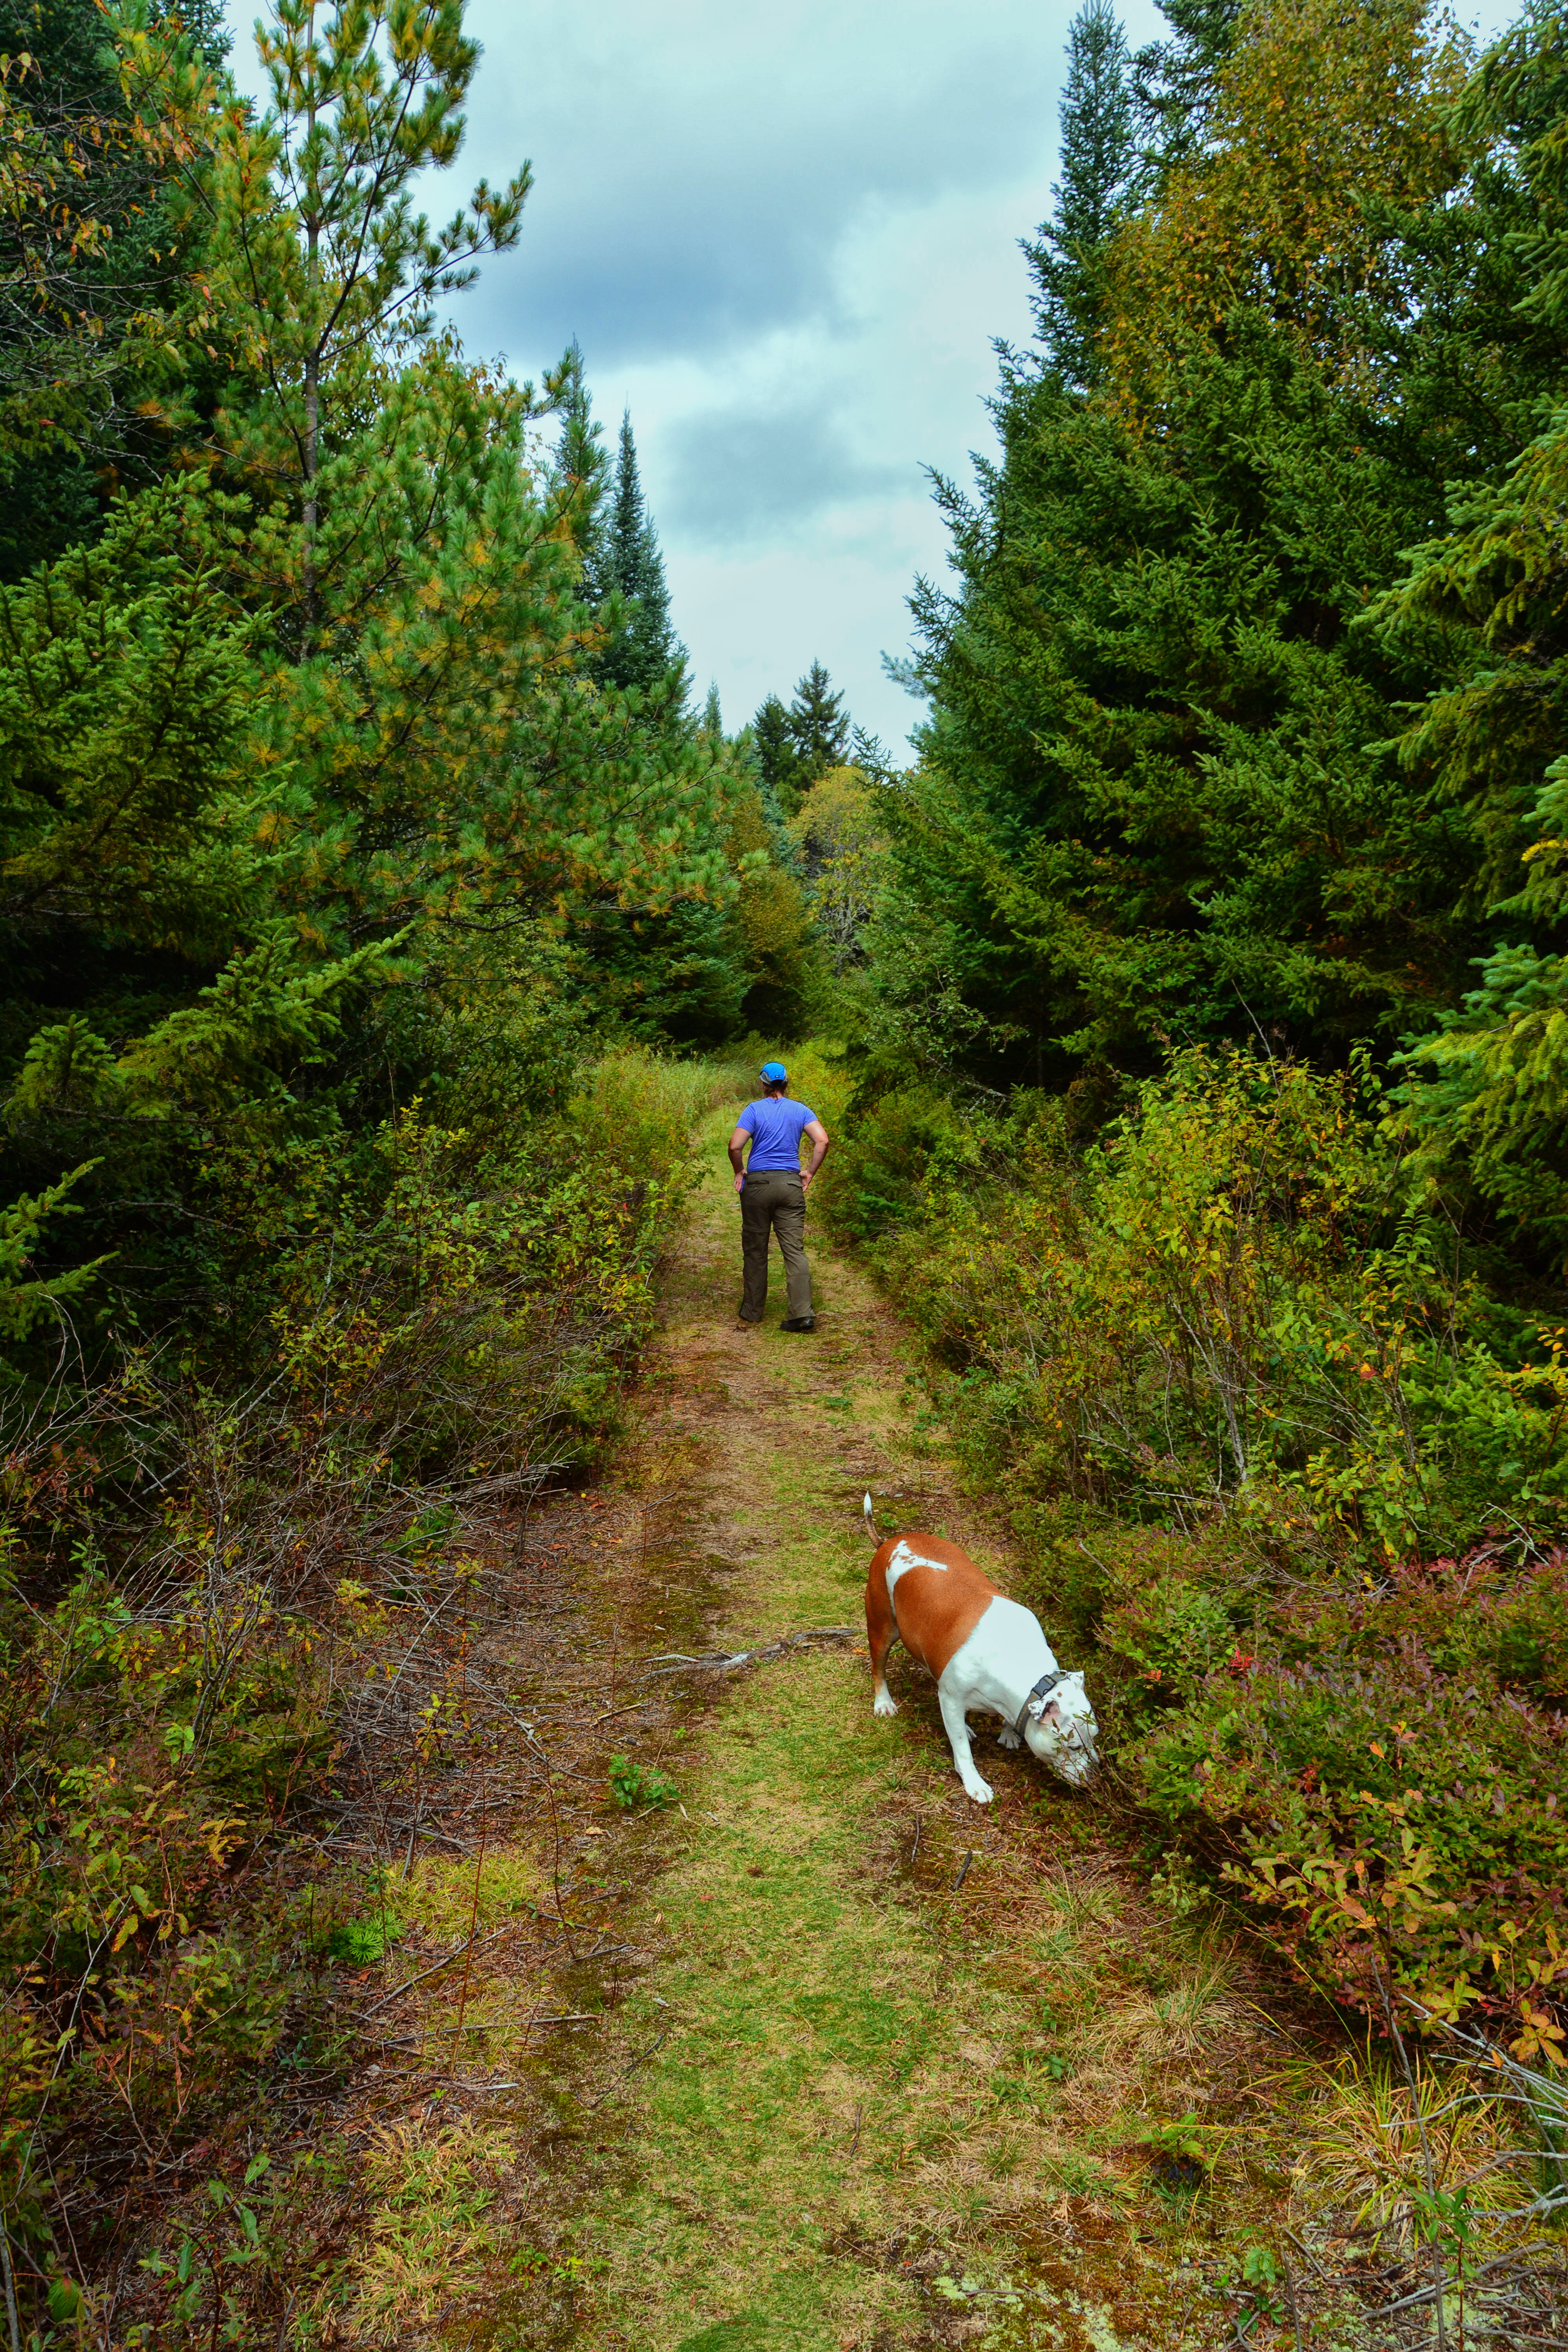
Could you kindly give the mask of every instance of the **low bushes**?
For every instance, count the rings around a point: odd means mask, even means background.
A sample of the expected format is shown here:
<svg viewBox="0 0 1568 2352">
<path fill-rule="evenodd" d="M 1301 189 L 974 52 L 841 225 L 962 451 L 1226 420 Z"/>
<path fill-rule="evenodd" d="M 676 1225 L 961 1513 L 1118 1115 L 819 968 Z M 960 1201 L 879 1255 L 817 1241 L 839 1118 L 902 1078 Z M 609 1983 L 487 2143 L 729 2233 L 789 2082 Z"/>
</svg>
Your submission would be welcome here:
<svg viewBox="0 0 1568 2352">
<path fill-rule="evenodd" d="M 252 1200 L 252 1354 L 239 1361 L 232 1332 L 134 1348 L 115 1380 L 86 1394 L 9 1385 L 0 1479 L 0 1955 L 9 1988 L 0 2062 L 0 2203 L 42 2278 L 57 2258 L 45 2208 L 68 2206 L 85 2246 L 127 2185 L 265 2095 L 278 2068 L 331 2077 L 343 2046 L 322 1992 L 336 1927 L 354 1898 L 320 1844 L 322 1799 L 386 1738 L 395 1654 L 443 1612 L 460 1665 L 465 1601 L 511 1506 L 591 1457 L 616 1428 L 622 1386 L 650 1326 L 658 1230 L 685 1181 L 689 1131 L 706 1105 L 710 1074 L 625 1051 L 594 1065 L 563 1115 L 484 1149 L 412 1107 L 355 1150 L 296 1156 L 288 1201 Z M 451 1704 L 437 1677 L 399 1733 L 437 1765 Z"/>
<path fill-rule="evenodd" d="M 1483 1546 L 1467 1559 L 1402 1562 L 1376 1580 L 1296 1580 L 1280 1573 L 1234 1580 L 1205 1545 L 1151 1546 L 1131 1536 L 1109 1551 L 1100 1638 L 1118 1669 L 1117 1745 L 1144 1805 L 1242 1899 L 1313 1982 L 1356 2003 L 1380 2025 L 1396 1990 L 1436 2017 L 1455 2021 L 1479 2005 L 1525 2061 L 1563 2052 L 1562 1997 L 1568 1989 L 1568 1803 L 1563 1802 L 1568 1694 L 1568 1554 L 1521 1555 L 1517 1545 Z"/>
<path fill-rule="evenodd" d="M 875 1246 L 892 1289 L 921 1322 L 943 1369 L 949 1420 L 975 1475 L 1001 1490 L 1038 1549 L 1041 1594 L 1098 1637 L 1113 1754 L 1167 1838 L 1245 1902 L 1314 1981 L 1378 2017 L 1397 1990 L 1442 2017 L 1491 2011 L 1522 2057 L 1561 2048 L 1567 1977 L 1568 1563 L 1553 1539 L 1568 1523 L 1568 1390 L 1562 1329 L 1504 1302 L 1455 1258 L 1454 1237 L 1408 1201 L 1377 1097 L 1357 1078 L 1196 1051 L 1179 1057 L 1087 1151 L 1070 1148 L 1063 1109 L 1041 1097 L 1019 1097 L 1008 1116 L 938 1119 L 911 1097 L 884 1131 L 926 1138 L 907 1207 Z M 876 1184 L 874 1152 L 838 1174 L 846 1223 Z"/>
</svg>

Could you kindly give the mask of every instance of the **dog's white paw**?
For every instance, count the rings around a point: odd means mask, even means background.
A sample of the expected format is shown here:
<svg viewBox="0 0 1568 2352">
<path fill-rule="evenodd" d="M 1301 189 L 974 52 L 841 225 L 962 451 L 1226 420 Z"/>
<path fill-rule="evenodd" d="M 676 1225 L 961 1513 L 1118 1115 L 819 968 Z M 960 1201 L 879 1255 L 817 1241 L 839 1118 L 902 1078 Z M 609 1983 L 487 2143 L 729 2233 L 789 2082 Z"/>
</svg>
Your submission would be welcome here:
<svg viewBox="0 0 1568 2352">
<path fill-rule="evenodd" d="M 885 1717 L 896 1716 L 899 1710 L 897 1704 L 888 1693 L 884 1692 L 875 1698 L 873 1711 L 875 1716 Z"/>
<path fill-rule="evenodd" d="M 1005 1727 L 997 1735 L 999 1745 L 1005 1750 L 1016 1750 L 1023 1745 L 1023 1741 L 1016 1730 L 1010 1727 Z"/>
<path fill-rule="evenodd" d="M 963 1786 L 966 1793 L 975 1803 L 984 1804 L 993 1801 L 992 1787 L 976 1774 L 972 1773 L 963 1778 Z"/>
</svg>

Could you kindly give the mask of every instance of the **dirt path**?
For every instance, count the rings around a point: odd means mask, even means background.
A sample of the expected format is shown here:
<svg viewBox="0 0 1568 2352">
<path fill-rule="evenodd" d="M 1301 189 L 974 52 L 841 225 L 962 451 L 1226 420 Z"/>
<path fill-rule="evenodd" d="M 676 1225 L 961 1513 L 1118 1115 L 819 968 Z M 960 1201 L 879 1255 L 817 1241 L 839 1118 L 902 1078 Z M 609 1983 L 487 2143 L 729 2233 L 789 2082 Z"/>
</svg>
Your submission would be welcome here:
<svg viewBox="0 0 1568 2352">
<path fill-rule="evenodd" d="M 552 1767 L 546 1785 L 509 1766 L 530 1809 L 477 1855 L 424 1864 L 409 1900 L 434 1951 L 468 1927 L 486 1937 L 453 2028 L 454 1967 L 402 2010 L 409 2039 L 452 2053 L 443 2092 L 416 2074 L 378 2105 L 377 2288 L 361 2293 L 361 2325 L 385 2311 L 382 2343 L 662 2352 L 835 2352 L 965 2341 L 1088 2352 L 1234 2342 L 1215 2270 L 1272 2235 L 1286 2188 L 1275 2105 L 1258 2095 L 1282 2058 L 1238 1958 L 1152 1906 L 1098 1808 L 983 1735 L 976 1747 L 997 1801 L 974 1808 L 954 1778 L 931 1684 L 895 1654 L 896 1722 L 873 1718 L 862 1632 L 728 1674 L 684 1670 L 668 1654 L 754 1648 L 806 1628 L 858 1627 L 868 1551 L 859 1497 L 869 1486 L 882 1519 L 958 1538 L 1005 1584 L 1016 1568 L 994 1528 L 958 1497 L 902 1328 L 859 1268 L 811 1234 L 819 1326 L 809 1338 L 783 1334 L 781 1268 L 763 1328 L 738 1327 L 738 1216 L 722 1171 L 723 1111 L 700 1140 L 708 1168 L 665 1285 L 664 1326 L 617 1477 L 592 1496 L 561 1498 L 530 1530 L 516 1621 L 473 1657 Z M 627 1774 L 663 1775 L 678 1794 L 670 1806 L 614 1803 L 605 1776 L 618 1755 Z M 395 1964 L 405 1977 L 425 1962 L 416 1938 Z"/>
<path fill-rule="evenodd" d="M 568 2202 L 577 2340 L 721 2352 L 731 2347 L 851 2347 L 968 2338 L 1098 2347 L 1226 2343 L 1232 2330 L 1205 2282 L 1218 2236 L 1240 2252 L 1283 2186 L 1247 2091 L 1268 2055 L 1238 1967 L 1152 1908 L 1099 1831 L 1094 1809 L 985 1739 L 995 1805 L 973 1808 L 953 1777 L 931 1686 L 899 1658 L 897 1723 L 872 1718 L 864 1653 L 843 1646 L 788 1655 L 727 1678 L 689 1674 L 695 1739 L 654 1738 L 680 1790 L 680 1810 L 664 1817 L 640 1942 L 656 1957 L 616 2007 L 595 2180 Z M 665 1548 L 645 1553 L 636 1599 L 644 1647 L 690 1648 L 691 1600 L 709 1604 L 709 1637 L 733 1650 L 858 1620 L 867 1555 L 859 1496 L 869 1485 L 884 1519 L 955 1536 L 1005 1580 L 1009 1563 L 994 1532 L 960 1502 L 921 1404 L 910 1340 L 862 1273 L 812 1234 L 819 1321 L 813 1338 L 783 1334 L 780 1271 L 760 1330 L 732 1322 L 738 1250 L 733 1197 L 717 1175 L 701 1187 L 665 1294 L 666 1329 L 630 1485 L 663 1508 Z M 1194 2126 L 1212 2159 L 1212 2186 L 1192 2196 Z M 718 1165 L 723 1115 L 706 1141 Z"/>
</svg>

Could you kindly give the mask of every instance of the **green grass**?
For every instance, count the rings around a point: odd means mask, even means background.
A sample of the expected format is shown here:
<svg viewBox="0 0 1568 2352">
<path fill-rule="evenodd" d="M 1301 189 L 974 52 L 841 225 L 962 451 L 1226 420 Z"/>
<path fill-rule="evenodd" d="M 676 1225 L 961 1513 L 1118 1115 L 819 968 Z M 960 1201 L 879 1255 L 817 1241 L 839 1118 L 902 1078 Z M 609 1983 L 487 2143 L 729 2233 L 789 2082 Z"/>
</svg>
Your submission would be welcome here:
<svg viewBox="0 0 1568 2352">
<path fill-rule="evenodd" d="M 507 2020 L 584 2000 L 576 1983 L 489 1985 L 474 1997 L 500 2020 L 487 2054 L 510 2075 L 550 2076 L 552 2127 L 536 2203 L 503 2225 L 478 2209 L 458 2261 L 495 2273 L 476 2344 L 495 2352 L 876 2352 L 973 2333 L 985 2352 L 1193 2352 L 1224 2339 L 1182 2256 L 1213 2228 L 1251 2241 L 1266 2203 L 1250 2175 L 1263 2135 L 1205 2126 L 1202 2188 L 1163 2198 L 1150 2168 L 1161 2126 L 1207 2095 L 1189 2076 L 1234 2074 L 1240 2007 L 1227 1958 L 1205 1950 L 1201 1926 L 1149 1907 L 1089 1811 L 1024 1761 L 1004 1759 L 995 1808 L 973 1809 L 960 1792 L 929 1688 L 896 1661 L 897 1719 L 874 1718 L 865 1654 L 838 1647 L 789 1654 L 718 1686 L 680 1748 L 676 1805 L 652 1809 L 641 1762 L 610 1759 L 611 1795 L 634 1798 L 624 1825 L 662 1860 L 617 1932 L 643 1953 L 604 2017 L 586 2071 L 506 2042 Z M 993 1573 L 1006 1568 L 955 1489 L 904 1350 L 863 1272 L 807 1228 L 820 1327 L 811 1344 L 782 1335 L 779 1269 L 766 1321 L 745 1334 L 731 1326 L 739 1231 L 721 1155 L 734 1105 L 723 1103 L 701 1130 L 710 1168 L 670 1281 L 657 1447 L 698 1464 L 684 1496 L 691 1561 L 726 1566 L 715 1644 L 747 1648 L 804 1627 L 857 1624 L 868 1555 L 859 1492 L 921 1495 L 921 1523 L 964 1541 Z M 475 1862 L 425 1866 L 398 1898 L 401 1912 L 445 1938 L 525 1901 L 543 1865 L 520 1851 Z M 426 2248 L 387 2194 L 384 2308 L 425 2309 Z M 488 2195 L 491 2158 L 460 2159 Z"/>
<path fill-rule="evenodd" d="M 643 2075 L 626 2153 L 634 2186 L 586 2224 L 617 2335 L 667 2352 L 773 2344 L 810 2352 L 912 2340 L 930 2324 L 930 2282 L 868 2251 L 904 2235 L 908 2252 L 969 2241 L 977 2277 L 1015 2258 L 1042 2195 L 1107 2195 L 1116 2181 L 1076 2125 L 1056 2126 L 1074 2033 L 1091 2038 L 1098 1988 L 1085 1941 L 1100 1942 L 1114 1897 L 1103 1887 L 1040 1919 L 1037 1905 L 1000 1935 L 986 1925 L 999 1855 L 982 1853 L 960 1898 L 948 1892 L 965 1847 L 994 1844 L 999 1818 L 962 1814 L 944 1743 L 915 1706 L 890 1724 L 872 1717 L 865 1657 L 839 1651 L 801 1656 L 757 1670 L 725 1698 L 683 1780 L 690 1841 L 657 1892 L 669 1954 L 626 2009 L 630 2038 L 668 2026 L 669 2040 Z M 845 1426 L 848 1386 L 819 1395 L 820 1366 L 780 1339 L 771 1320 L 755 1339 L 773 1406 L 726 1424 L 728 1482 L 742 1490 L 752 1571 L 731 1604 L 736 1640 L 857 1619 L 868 1551 L 839 1448 L 872 1434 L 889 1481 L 913 1454 L 903 1363 L 856 1369 L 854 1429 Z M 857 1268 L 824 1260 L 812 1235 L 819 1303 L 831 1298 L 837 1346 L 849 1349 L 870 1294 Z M 917 1812 L 935 1884 L 916 1894 L 900 1879 L 896 1856 Z M 705 1234 L 715 1286 L 729 1277 L 734 1234 L 710 1194 Z M 1098 2052 L 1109 2117 L 1116 2113 L 1120 2060 Z"/>
</svg>

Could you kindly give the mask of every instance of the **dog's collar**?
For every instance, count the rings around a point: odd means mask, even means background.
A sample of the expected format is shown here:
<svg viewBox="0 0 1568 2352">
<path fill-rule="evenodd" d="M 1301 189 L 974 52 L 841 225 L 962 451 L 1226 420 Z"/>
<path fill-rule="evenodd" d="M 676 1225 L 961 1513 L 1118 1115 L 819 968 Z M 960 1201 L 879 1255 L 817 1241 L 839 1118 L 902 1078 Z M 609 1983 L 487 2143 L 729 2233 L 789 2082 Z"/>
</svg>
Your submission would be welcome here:
<svg viewBox="0 0 1568 2352">
<path fill-rule="evenodd" d="M 1020 1738 L 1024 1736 L 1026 1720 L 1033 1710 L 1037 1714 L 1043 1711 L 1043 1706 L 1038 1709 L 1034 1708 L 1036 1700 L 1043 1702 L 1060 1682 L 1067 1678 L 1067 1670 L 1058 1669 L 1042 1675 L 1027 1695 L 1020 1710 L 1014 1728 Z"/>
</svg>

